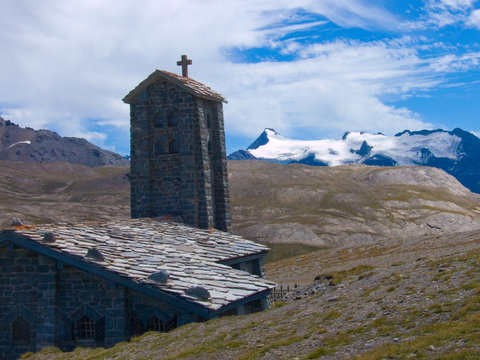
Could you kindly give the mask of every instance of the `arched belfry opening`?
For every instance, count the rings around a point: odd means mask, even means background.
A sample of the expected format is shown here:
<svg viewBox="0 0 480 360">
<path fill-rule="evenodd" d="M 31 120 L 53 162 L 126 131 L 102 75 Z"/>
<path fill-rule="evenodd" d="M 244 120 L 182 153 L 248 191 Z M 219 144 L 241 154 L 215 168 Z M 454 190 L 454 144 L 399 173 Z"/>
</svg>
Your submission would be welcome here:
<svg viewBox="0 0 480 360">
<path fill-rule="evenodd" d="M 231 221 L 229 200 L 223 112 L 223 103 L 227 102 L 221 95 L 205 85 L 188 76 L 188 66 L 193 63 L 185 55 L 177 64 L 182 67 L 182 76 L 158 69 L 152 73 L 122 100 L 130 105 L 131 115 L 131 214 L 133 218 L 164 216 L 172 216 L 187 224 L 203 228 L 213 227 L 222 230 L 228 230 Z"/>
</svg>

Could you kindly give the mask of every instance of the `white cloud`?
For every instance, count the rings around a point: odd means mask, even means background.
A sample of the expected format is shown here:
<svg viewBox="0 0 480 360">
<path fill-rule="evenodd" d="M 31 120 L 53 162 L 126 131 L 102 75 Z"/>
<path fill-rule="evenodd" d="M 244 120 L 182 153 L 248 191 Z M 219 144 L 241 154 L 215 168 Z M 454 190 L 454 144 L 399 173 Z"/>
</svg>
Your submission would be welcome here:
<svg viewBox="0 0 480 360">
<path fill-rule="evenodd" d="M 480 9 L 478 9 L 473 11 L 472 11 L 467 20 L 466 23 L 469 26 L 480 29 Z"/>
<path fill-rule="evenodd" d="M 431 79 L 431 69 L 428 76 L 423 74 L 424 62 L 416 56 L 415 51 L 402 48 L 394 49 L 382 42 L 367 44 L 337 41 L 330 43 L 310 46 L 303 49 L 303 59 L 292 62 L 231 65 L 231 70 L 225 73 L 242 74 L 227 78 L 222 86 L 228 89 L 230 102 L 226 109 L 228 130 L 250 136 L 254 136 L 265 127 L 272 127 L 286 135 L 294 133 L 300 128 L 309 130 L 310 136 L 314 137 L 326 132 L 342 132 L 346 130 L 363 130 L 375 132 L 393 133 L 408 128 L 413 130 L 432 126 L 422 121 L 419 115 L 406 109 L 385 105 L 378 99 L 381 94 L 390 93 L 401 94 L 414 90 L 425 90 L 438 85 L 440 81 Z"/>
<path fill-rule="evenodd" d="M 1 68 L 8 70 L 0 72 L 0 114 L 23 126 L 47 127 L 67 136 L 83 135 L 101 145 L 109 142 L 101 131 L 101 126 L 113 126 L 127 132 L 129 124 L 129 107 L 120 101 L 127 93 L 156 68 L 177 72 L 176 62 L 181 54 L 187 53 L 194 61 L 189 74 L 228 97 L 230 102 L 225 108 L 227 128 L 231 133 L 255 136 L 263 126 L 275 127 L 287 136 L 300 128 L 308 129 L 313 136 L 322 132 L 361 130 L 389 132 L 427 127 L 419 115 L 409 110 L 384 103 L 381 99 L 385 94 L 407 96 L 413 91 L 427 91 L 443 81 L 437 75 L 443 71 L 461 71 L 476 64 L 478 54 L 439 56 L 424 60 L 417 54 L 417 49 L 430 47 L 443 48 L 443 43 L 430 44 L 430 39 L 419 39 L 411 35 L 388 41 L 361 42 L 344 40 L 320 40 L 310 44 L 280 38 L 289 32 L 324 26 L 325 21 L 307 17 L 296 18 L 299 7 L 307 13 L 321 14 L 342 27 L 380 28 L 397 29 L 400 25 L 399 19 L 372 1 L 348 0 L 260 0 L 223 2 L 218 0 L 117 1 L 111 0 L 77 2 L 49 0 L 38 2 L 18 0 L 13 2 L 0 2 L 0 41 L 2 45 Z M 234 59 L 224 58 L 230 48 L 247 49 L 261 47 L 300 57 L 296 61 L 247 64 L 236 64 Z M 430 3 L 432 11 L 441 14 L 468 8 L 471 1 L 445 0 Z"/>
<path fill-rule="evenodd" d="M 426 15 L 424 20 L 416 23 L 413 27 L 427 27 L 431 26 L 438 27 L 443 27 L 451 25 L 467 23 L 469 22 L 469 15 L 472 11 L 474 4 L 477 0 L 428 0 L 425 7 Z"/>
<path fill-rule="evenodd" d="M 357 27 L 369 29 L 378 27 L 389 28 L 395 28 L 400 25 L 400 21 L 395 15 L 381 7 L 378 6 L 378 2 L 374 1 L 344 0 L 336 0 L 316 1 L 312 0 L 306 7 L 313 12 L 323 14 L 338 25 L 348 27 Z"/>
</svg>

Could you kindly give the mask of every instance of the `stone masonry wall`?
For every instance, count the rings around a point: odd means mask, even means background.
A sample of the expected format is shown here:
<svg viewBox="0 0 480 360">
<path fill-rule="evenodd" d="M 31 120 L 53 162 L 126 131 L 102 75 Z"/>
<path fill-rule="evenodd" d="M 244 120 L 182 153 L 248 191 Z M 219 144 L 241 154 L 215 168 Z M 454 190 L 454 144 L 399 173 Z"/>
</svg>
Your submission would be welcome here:
<svg viewBox="0 0 480 360">
<path fill-rule="evenodd" d="M 167 215 L 181 219 L 184 223 L 203 228 L 214 227 L 226 231 L 230 224 L 226 159 L 222 106 L 220 102 L 201 100 L 189 94 L 181 88 L 165 80 L 159 80 L 144 90 L 131 104 L 131 213 L 133 218 L 162 216 Z"/>
<path fill-rule="evenodd" d="M 166 322 L 174 320 L 176 324 L 175 327 L 183 325 L 188 323 L 201 321 L 201 318 L 196 315 L 172 306 L 166 303 L 158 301 L 128 288 L 126 300 L 127 312 L 129 316 L 129 335 L 131 336 L 135 335 L 132 326 L 132 320 L 136 320 L 141 322 L 144 327 L 150 319 L 155 316 Z"/>
<path fill-rule="evenodd" d="M 235 264 L 231 265 L 234 269 L 245 271 L 251 274 L 256 275 L 263 278 L 265 277 L 265 272 L 264 259 L 262 258 L 257 258 L 259 259 L 255 259 L 247 261 L 241 261 Z"/>
<path fill-rule="evenodd" d="M 56 346 L 68 352 L 78 346 L 96 346 L 109 347 L 121 341 L 128 340 L 133 334 L 132 319 L 139 319 L 145 323 L 155 314 L 164 321 L 175 320 L 171 325 L 175 327 L 193 321 L 200 321 L 197 315 L 176 308 L 165 303 L 114 284 L 97 276 L 60 263 L 31 251 L 20 249 L 10 250 L 6 247 L 0 247 L 0 360 L 16 359 L 23 353 L 29 351 L 37 351 L 46 346 Z M 20 317 L 29 324 L 28 341 L 14 341 L 12 337 L 12 323 Z M 85 316 L 99 325 L 95 327 L 95 339 L 82 339 L 79 335 L 78 321 Z"/>
<path fill-rule="evenodd" d="M 216 228 L 227 232 L 231 224 L 227 167 L 223 115 L 222 103 L 218 102 L 197 99 L 199 110 L 199 128 L 202 147 L 199 151 L 203 156 L 202 162 L 205 164 L 205 175 L 209 180 L 208 188 L 210 196 L 207 199 L 208 206 L 211 207 L 212 220 Z"/>
<path fill-rule="evenodd" d="M 57 281 L 57 308 L 56 345 L 63 349 L 71 350 L 80 345 L 85 346 L 111 346 L 126 339 L 125 308 L 125 289 L 99 277 L 66 265 L 63 269 L 58 270 Z M 77 323 L 85 315 L 100 325 L 96 330 L 95 339 L 80 339 L 76 327 Z"/>
<path fill-rule="evenodd" d="M 196 175 L 193 170 L 195 166 L 194 159 L 195 145 L 193 115 L 195 111 L 195 105 L 192 97 L 181 89 L 165 81 L 160 81 L 146 88 L 135 100 L 131 105 L 131 203 L 132 217 L 153 217 L 161 215 L 170 215 L 176 217 L 182 217 L 185 222 L 196 225 L 198 216 L 195 201 L 198 197 L 196 185 Z"/>
<path fill-rule="evenodd" d="M 21 354 L 28 351 L 35 351 L 43 347 L 54 343 L 55 305 L 56 290 L 55 277 L 56 263 L 52 260 L 33 252 L 21 249 L 10 250 L 4 247 L 0 249 L 0 359 L 16 359 Z M 13 341 L 12 336 L 12 323 L 20 317 L 29 324 L 29 333 L 26 340 Z"/>
</svg>

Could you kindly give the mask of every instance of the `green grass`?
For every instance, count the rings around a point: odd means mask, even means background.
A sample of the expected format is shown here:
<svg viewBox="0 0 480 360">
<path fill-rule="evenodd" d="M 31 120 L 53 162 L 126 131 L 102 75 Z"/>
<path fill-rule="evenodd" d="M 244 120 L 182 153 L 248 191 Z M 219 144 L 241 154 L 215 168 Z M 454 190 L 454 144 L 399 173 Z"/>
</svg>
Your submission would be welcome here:
<svg viewBox="0 0 480 360">
<path fill-rule="evenodd" d="M 303 244 L 294 243 L 277 243 L 279 244 L 271 243 L 263 243 L 270 248 L 270 251 L 265 258 L 265 263 L 269 263 L 274 262 L 291 257 L 297 256 L 303 254 L 323 249 L 323 247 Z"/>
<path fill-rule="evenodd" d="M 316 276 L 315 277 L 314 281 L 324 280 L 328 280 L 331 285 L 336 285 L 342 282 L 351 276 L 358 276 L 360 280 L 363 278 L 362 275 L 368 274 L 367 278 L 373 274 L 371 271 L 376 268 L 369 265 L 359 265 L 355 267 L 348 270 L 331 272 L 326 273 L 322 273 Z"/>
<path fill-rule="evenodd" d="M 358 360 L 401 359 L 408 357 L 435 359 L 480 359 L 480 288 L 476 288 L 473 296 L 467 299 L 459 310 L 454 315 L 451 320 L 424 326 L 416 330 L 411 330 L 412 339 L 404 342 L 386 344 L 354 358 Z M 430 310 L 434 312 L 440 311 L 443 312 L 444 308 L 439 305 L 433 305 Z M 437 349 L 441 347 L 442 351 L 436 353 L 431 347 Z M 458 347 L 457 343 L 463 343 L 463 349 Z M 384 326 L 384 319 L 377 325 Z"/>
<path fill-rule="evenodd" d="M 334 352 L 334 349 L 325 347 L 319 347 L 310 353 L 305 357 L 302 358 L 302 360 L 307 360 L 320 358 L 320 357 L 328 355 Z"/>
<path fill-rule="evenodd" d="M 480 349 L 475 349 L 480 343 L 480 337 L 478 333 L 480 326 L 480 312 L 461 320 L 449 321 L 437 324 L 425 326 L 419 330 L 417 336 L 413 339 L 408 341 L 383 345 L 371 351 L 354 358 L 360 360 L 399 359 L 407 358 L 411 354 L 415 354 L 415 358 L 423 357 L 430 359 L 478 359 L 480 356 Z M 460 357 L 456 346 L 452 346 L 459 341 L 464 341 L 466 348 L 460 350 L 462 355 Z M 435 348 L 446 347 L 441 353 L 436 354 L 428 349 L 432 346 Z"/>
</svg>

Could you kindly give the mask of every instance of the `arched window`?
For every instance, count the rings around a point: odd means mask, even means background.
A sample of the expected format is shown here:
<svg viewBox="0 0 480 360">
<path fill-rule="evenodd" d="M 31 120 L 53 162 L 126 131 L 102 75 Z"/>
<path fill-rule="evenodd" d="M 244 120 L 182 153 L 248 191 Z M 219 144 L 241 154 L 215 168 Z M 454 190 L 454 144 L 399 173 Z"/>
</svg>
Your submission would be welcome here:
<svg viewBox="0 0 480 360">
<path fill-rule="evenodd" d="M 148 321 L 147 326 L 147 331 L 157 331 L 164 332 L 165 330 L 164 322 L 156 316 L 154 316 Z"/>
<path fill-rule="evenodd" d="M 77 325 L 78 333 L 78 337 L 81 339 L 95 339 L 95 334 L 96 334 L 95 330 L 96 324 L 91 319 L 86 316 L 84 316 L 78 321 Z"/>
<path fill-rule="evenodd" d="M 12 337 L 13 341 L 18 342 L 29 342 L 30 340 L 30 327 L 28 323 L 21 317 L 18 317 L 12 324 Z"/>
</svg>

